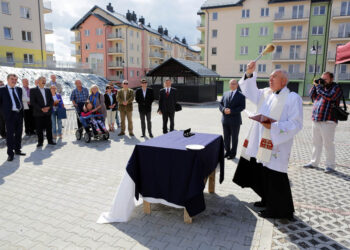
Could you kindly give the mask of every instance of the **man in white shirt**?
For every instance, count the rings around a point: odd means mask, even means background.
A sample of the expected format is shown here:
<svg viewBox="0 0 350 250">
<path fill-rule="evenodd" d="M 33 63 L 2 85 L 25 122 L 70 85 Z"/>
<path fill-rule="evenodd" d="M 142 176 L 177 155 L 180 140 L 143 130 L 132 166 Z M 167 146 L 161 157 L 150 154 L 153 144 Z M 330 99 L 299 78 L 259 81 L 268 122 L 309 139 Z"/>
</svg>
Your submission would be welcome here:
<svg viewBox="0 0 350 250">
<path fill-rule="evenodd" d="M 258 207 L 265 207 L 265 209 L 258 214 L 265 218 L 293 218 L 294 208 L 289 181 L 287 173 L 289 160 L 294 136 L 302 129 L 303 121 L 302 99 L 298 94 L 289 91 L 287 87 L 288 79 L 288 73 L 282 70 L 275 70 L 270 76 L 270 87 L 263 89 L 258 89 L 256 83 L 257 75 L 255 71 L 256 66 L 256 62 L 250 62 L 247 66 L 247 71 L 244 76 L 239 82 L 242 93 L 252 102 L 257 106 L 256 113 L 274 119 L 270 122 L 262 122 L 252 121 L 252 125 L 248 136 L 244 143 L 242 152 L 233 181 L 242 187 L 250 187 L 260 196 L 262 200 L 253 204 Z"/>
</svg>

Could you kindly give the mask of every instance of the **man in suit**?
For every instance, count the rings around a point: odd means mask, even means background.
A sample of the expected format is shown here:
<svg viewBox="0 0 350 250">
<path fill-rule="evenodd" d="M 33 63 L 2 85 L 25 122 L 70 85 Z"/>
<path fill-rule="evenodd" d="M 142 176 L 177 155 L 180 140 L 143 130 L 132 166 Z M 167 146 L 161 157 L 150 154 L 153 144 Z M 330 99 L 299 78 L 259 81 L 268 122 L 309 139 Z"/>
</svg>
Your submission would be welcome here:
<svg viewBox="0 0 350 250">
<path fill-rule="evenodd" d="M 145 118 L 147 118 L 147 126 L 149 134 L 150 137 L 153 138 L 151 120 L 151 114 L 152 104 L 154 100 L 154 96 L 153 89 L 147 87 L 147 82 L 144 78 L 141 81 L 141 88 L 137 89 L 135 96 L 136 96 L 136 102 L 138 103 L 140 116 L 141 121 L 142 135 L 141 137 L 145 137 L 145 128 L 146 130 Z"/>
<path fill-rule="evenodd" d="M 51 82 L 47 83 L 46 83 L 45 87 L 49 89 L 52 87 L 50 86 L 56 86 L 57 91 L 56 92 L 61 95 L 62 95 L 63 89 L 61 84 L 59 83 L 57 83 L 56 79 L 56 75 L 51 75 L 50 78 L 51 78 Z"/>
<path fill-rule="evenodd" d="M 0 136 L 4 139 L 6 139 L 6 135 L 5 120 L 3 116 L 1 111 L 0 112 Z M 0 80 L 0 88 L 3 88 L 5 86 L 3 82 L 3 81 Z M 1 106 L 0 105 L 0 110 L 1 110 Z"/>
<path fill-rule="evenodd" d="M 222 119 L 224 138 L 225 151 L 226 151 L 225 157 L 227 157 L 227 159 L 231 159 L 235 158 L 237 151 L 238 138 L 241 124 L 242 124 L 241 112 L 245 109 L 245 96 L 241 92 L 237 90 L 238 86 L 238 82 L 233 79 L 230 82 L 230 91 L 225 92 L 221 100 L 219 108 L 222 115 Z M 230 145 L 232 141 L 232 146 Z"/>
<path fill-rule="evenodd" d="M 24 78 L 23 80 L 22 78 L 22 86 L 23 84 L 22 91 L 22 99 L 24 110 L 24 118 L 25 130 L 25 134 L 28 136 L 33 135 L 36 133 L 34 132 L 35 128 L 33 114 L 33 109 L 30 103 L 30 92 L 29 83 L 28 79 Z"/>
<path fill-rule="evenodd" d="M 38 79 L 38 86 L 30 90 L 30 100 L 33 107 L 33 114 L 35 121 L 36 125 L 36 129 L 38 137 L 38 142 L 37 147 L 42 147 L 44 138 L 43 135 L 43 131 L 45 128 L 48 144 L 53 145 L 57 145 L 53 140 L 52 133 L 51 114 L 53 106 L 53 100 L 52 95 L 49 89 L 45 88 L 46 80 L 45 76 Z"/>
<path fill-rule="evenodd" d="M 0 102 L 1 112 L 3 116 L 5 121 L 7 134 L 6 134 L 8 161 L 13 161 L 14 157 L 14 154 L 19 155 L 26 155 L 21 150 L 21 142 L 23 127 L 23 111 L 22 94 L 22 90 L 20 87 L 16 87 L 18 77 L 14 74 L 9 74 L 7 77 L 7 86 L 0 88 Z"/>
<path fill-rule="evenodd" d="M 164 88 L 160 90 L 159 97 L 159 104 L 158 113 L 162 115 L 163 121 L 163 134 L 166 134 L 168 131 L 167 122 L 168 124 L 168 119 L 170 119 L 170 131 L 174 131 L 174 127 L 175 107 L 177 102 L 176 89 L 171 87 L 171 80 L 167 79 L 164 84 Z"/>
<path fill-rule="evenodd" d="M 120 136 L 125 135 L 125 119 L 127 116 L 128 123 L 128 127 L 129 135 L 134 137 L 133 130 L 132 116 L 134 95 L 133 90 L 128 88 L 128 81 L 124 80 L 122 84 L 123 88 L 122 89 L 118 91 L 117 97 L 117 101 L 119 105 L 118 110 L 119 108 L 121 119 L 121 132 L 117 135 Z"/>
</svg>

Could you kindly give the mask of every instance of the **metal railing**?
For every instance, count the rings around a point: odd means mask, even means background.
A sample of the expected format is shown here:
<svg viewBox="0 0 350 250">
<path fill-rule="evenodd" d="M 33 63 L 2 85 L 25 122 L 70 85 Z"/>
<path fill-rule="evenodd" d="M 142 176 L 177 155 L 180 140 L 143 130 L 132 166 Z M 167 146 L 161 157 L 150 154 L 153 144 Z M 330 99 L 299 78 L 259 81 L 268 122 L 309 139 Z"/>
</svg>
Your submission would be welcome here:
<svg viewBox="0 0 350 250">
<path fill-rule="evenodd" d="M 272 39 L 277 40 L 307 40 L 308 35 L 307 33 L 299 34 L 290 34 L 278 33 L 274 33 L 274 38 Z"/>
<path fill-rule="evenodd" d="M 53 32 L 53 24 L 50 22 L 45 22 L 45 30 L 51 32 Z"/>
<path fill-rule="evenodd" d="M 338 75 L 338 79 L 341 80 L 349 80 L 350 78 L 350 73 L 339 73 Z"/>
<path fill-rule="evenodd" d="M 47 45 L 46 43 L 46 51 L 49 52 L 54 53 L 54 45 L 52 43 L 48 43 Z"/>
<path fill-rule="evenodd" d="M 106 79 L 114 81 L 118 81 L 122 82 L 124 79 L 124 77 L 123 76 L 119 76 L 113 75 L 115 76 L 110 76 Z"/>
<path fill-rule="evenodd" d="M 204 45 L 205 44 L 204 40 L 200 39 L 198 39 L 197 42 L 197 44 L 203 44 Z"/>
<path fill-rule="evenodd" d="M 112 48 L 108 48 L 108 53 L 124 53 L 124 50 L 122 48 L 118 48 L 114 47 Z"/>
<path fill-rule="evenodd" d="M 123 34 L 117 33 L 111 33 L 107 35 L 108 39 L 116 39 L 114 38 L 120 39 L 124 39 L 124 38 Z"/>
<path fill-rule="evenodd" d="M 150 52 L 149 55 L 149 57 L 164 58 L 164 57 L 161 53 L 157 52 Z"/>
<path fill-rule="evenodd" d="M 79 36 L 75 36 L 71 37 L 71 42 L 80 42 L 81 38 L 80 39 L 80 34 Z"/>
<path fill-rule="evenodd" d="M 275 13 L 274 18 L 274 20 L 293 20 L 304 19 L 308 19 L 309 17 L 309 10 L 304 10 L 304 13 L 301 15 L 293 15 L 293 13 L 278 13 L 280 12 Z"/>
<path fill-rule="evenodd" d="M 43 4 L 44 9 L 51 11 L 52 11 L 52 8 L 51 1 L 45 1 Z"/>
<path fill-rule="evenodd" d="M 110 67 L 118 67 L 122 68 L 123 67 L 123 63 L 121 62 L 117 62 L 113 61 L 115 62 L 109 62 L 108 65 Z"/>
<path fill-rule="evenodd" d="M 159 46 L 163 46 L 163 43 L 161 41 L 153 39 L 151 39 L 149 43 L 151 45 Z"/>
<path fill-rule="evenodd" d="M 341 9 L 336 9 L 332 11 L 332 17 L 350 17 L 350 13 L 346 11 L 343 12 L 343 14 Z"/>
<path fill-rule="evenodd" d="M 329 51 L 327 57 L 328 60 L 335 60 L 335 55 L 336 53 L 332 51 L 333 52 Z"/>
<path fill-rule="evenodd" d="M 331 34 L 331 38 L 350 38 L 350 32 L 341 32 L 337 31 L 339 32 L 332 32 Z"/>
<path fill-rule="evenodd" d="M 305 75 L 305 73 L 299 73 L 301 72 L 295 73 L 296 72 L 292 73 L 288 73 L 289 79 L 296 79 L 301 80 L 299 79 L 304 79 Z"/>
<path fill-rule="evenodd" d="M 285 61 L 292 60 L 290 61 L 297 60 L 305 60 L 307 56 L 303 55 L 296 54 L 292 56 L 290 55 L 284 55 L 281 53 L 275 53 L 274 55 L 273 53 L 273 57 L 272 55 L 273 60 L 287 60 Z"/>
<path fill-rule="evenodd" d="M 71 50 L 71 56 L 74 56 L 81 55 L 81 51 L 79 50 Z"/>
<path fill-rule="evenodd" d="M 200 21 L 202 20 L 198 20 L 197 23 L 197 27 L 205 27 L 205 24 Z"/>
</svg>

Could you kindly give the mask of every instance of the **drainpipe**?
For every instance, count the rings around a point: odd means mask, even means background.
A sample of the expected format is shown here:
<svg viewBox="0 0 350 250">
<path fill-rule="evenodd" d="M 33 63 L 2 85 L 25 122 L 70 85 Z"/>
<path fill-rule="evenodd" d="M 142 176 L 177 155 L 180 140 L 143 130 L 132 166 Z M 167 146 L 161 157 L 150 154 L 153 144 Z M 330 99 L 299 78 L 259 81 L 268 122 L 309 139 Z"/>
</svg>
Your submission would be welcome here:
<svg viewBox="0 0 350 250">
<path fill-rule="evenodd" d="M 324 72 L 326 68 L 328 57 L 328 43 L 330 35 L 330 23 L 332 16 L 331 18 L 332 1 L 330 1 L 327 6 L 328 10 L 327 18 L 328 18 L 326 25 L 324 42 L 324 46 L 323 55 L 325 55 L 323 59 L 322 72 Z M 327 35 L 328 33 L 328 37 Z"/>
<path fill-rule="evenodd" d="M 311 28 L 311 22 L 310 20 L 312 16 L 312 2 L 310 2 L 309 13 L 309 18 L 308 31 L 307 48 L 306 56 L 305 69 L 304 82 L 302 88 L 302 97 L 306 96 L 305 95 L 306 79 L 306 75 L 308 71 L 308 64 L 307 66 L 308 59 L 310 55 L 309 54 L 309 44 Z"/>
<path fill-rule="evenodd" d="M 105 76 L 107 79 L 108 75 L 108 64 L 107 66 L 108 62 L 108 50 L 107 43 L 108 45 L 107 36 L 107 27 L 105 24 L 105 33 L 104 31 L 105 39 L 105 58 L 107 58 L 103 61 L 106 63 L 105 70 L 106 70 L 105 73 L 106 71 Z"/>
<path fill-rule="evenodd" d="M 209 32 L 210 34 L 209 25 L 209 17 L 210 19 L 209 13 L 206 9 L 205 11 L 207 14 L 207 44 L 206 42 L 207 46 L 206 45 L 207 49 L 206 47 L 207 59 L 207 65 L 205 66 L 209 67 Z"/>
<path fill-rule="evenodd" d="M 127 73 L 126 75 L 126 79 L 127 81 L 129 76 L 128 71 L 128 58 L 129 60 L 128 55 L 128 25 L 126 28 L 126 73 Z"/>
<path fill-rule="evenodd" d="M 43 49 L 43 45 L 42 38 L 43 40 L 42 33 L 42 29 L 41 14 L 41 6 L 40 4 L 41 0 L 38 0 L 38 7 L 39 17 L 39 21 L 40 37 L 40 43 L 41 51 L 41 55 L 42 67 L 44 63 Z"/>
</svg>

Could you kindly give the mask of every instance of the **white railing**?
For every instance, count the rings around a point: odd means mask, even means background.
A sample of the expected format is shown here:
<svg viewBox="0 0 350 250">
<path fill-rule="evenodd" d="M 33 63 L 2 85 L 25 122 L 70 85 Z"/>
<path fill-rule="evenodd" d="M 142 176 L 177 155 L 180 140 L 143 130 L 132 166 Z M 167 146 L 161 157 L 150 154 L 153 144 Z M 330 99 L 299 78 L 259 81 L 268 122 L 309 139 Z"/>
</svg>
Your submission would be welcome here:
<svg viewBox="0 0 350 250">
<path fill-rule="evenodd" d="M 197 44 L 205 44 L 204 40 L 200 39 L 198 39 L 197 42 Z"/>
<path fill-rule="evenodd" d="M 81 55 L 81 51 L 79 50 L 71 50 L 71 56 L 74 56 Z"/>
<path fill-rule="evenodd" d="M 124 39 L 124 38 L 123 34 L 117 33 L 112 33 L 108 34 L 108 39 L 113 39 L 117 38 L 120 39 Z"/>
<path fill-rule="evenodd" d="M 153 39 L 151 39 L 149 44 L 152 45 L 159 46 L 163 46 L 163 43 L 161 41 Z"/>
<path fill-rule="evenodd" d="M 205 27 L 205 24 L 202 23 L 201 20 L 197 20 L 197 27 Z"/>
<path fill-rule="evenodd" d="M 46 43 L 46 51 L 51 52 L 53 53 L 54 51 L 54 45 L 52 43 L 48 43 L 47 45 Z"/>
<path fill-rule="evenodd" d="M 44 9 L 46 9 L 50 11 L 52 11 L 52 6 L 51 8 L 52 4 L 51 6 L 51 1 L 45 1 L 43 4 Z"/>
<path fill-rule="evenodd" d="M 301 79 L 304 79 L 305 75 L 305 73 L 295 72 L 293 73 L 288 73 L 289 79 L 299 79 L 297 80 Z"/>
<path fill-rule="evenodd" d="M 332 12 L 332 17 L 350 17 L 350 13 L 346 10 L 342 11 L 341 9 L 334 9 Z"/>
<path fill-rule="evenodd" d="M 280 12 L 275 13 L 274 18 L 274 20 L 290 20 L 305 19 L 309 18 L 309 12 L 308 10 L 304 10 L 304 13 L 301 15 L 293 15 L 293 13 L 278 13 Z"/>
<path fill-rule="evenodd" d="M 281 53 L 274 53 L 273 56 L 273 60 L 305 60 L 307 56 L 303 55 L 296 54 L 292 56 L 290 55 L 285 55 Z"/>
<path fill-rule="evenodd" d="M 161 53 L 157 52 L 156 52 L 150 52 L 149 55 L 149 57 L 164 58 L 163 54 L 162 56 Z"/>
<path fill-rule="evenodd" d="M 331 34 L 331 38 L 350 38 L 350 32 L 341 32 L 337 31 L 339 32 L 332 32 Z"/>
<path fill-rule="evenodd" d="M 338 75 L 338 79 L 341 80 L 349 80 L 350 78 L 350 73 L 339 73 Z"/>
<path fill-rule="evenodd" d="M 75 36 L 71 37 L 71 42 L 80 42 L 80 34 L 79 36 Z"/>
<path fill-rule="evenodd" d="M 115 48 L 108 48 L 108 53 L 124 53 L 123 49 L 122 48 L 118 48 L 114 47 Z"/>
<path fill-rule="evenodd" d="M 124 79 L 124 77 L 123 76 L 119 76 L 113 75 L 115 76 L 109 76 L 108 79 L 114 81 L 118 81 L 122 82 Z"/>
<path fill-rule="evenodd" d="M 49 22 L 45 22 L 45 30 L 49 31 L 53 31 L 53 24 Z"/>
<path fill-rule="evenodd" d="M 306 40 L 308 35 L 307 33 L 299 34 L 290 34 L 278 33 L 274 33 L 274 40 Z"/>
<path fill-rule="evenodd" d="M 123 63 L 121 62 L 109 62 L 108 66 L 111 67 L 123 67 Z"/>
</svg>

